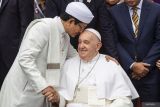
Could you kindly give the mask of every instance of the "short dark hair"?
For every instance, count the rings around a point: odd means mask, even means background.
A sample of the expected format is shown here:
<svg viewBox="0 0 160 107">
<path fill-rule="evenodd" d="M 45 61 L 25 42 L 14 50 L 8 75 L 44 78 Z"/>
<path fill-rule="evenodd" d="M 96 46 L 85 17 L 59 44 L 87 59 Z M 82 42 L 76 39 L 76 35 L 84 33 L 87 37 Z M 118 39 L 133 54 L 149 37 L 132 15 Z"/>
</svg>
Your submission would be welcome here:
<svg viewBox="0 0 160 107">
<path fill-rule="evenodd" d="M 82 23 L 84 22 L 82 22 L 76 18 L 72 16 L 65 12 L 64 11 L 61 15 L 60 13 L 60 18 L 64 21 L 66 21 L 72 18 L 75 20 L 75 24 Z"/>
</svg>

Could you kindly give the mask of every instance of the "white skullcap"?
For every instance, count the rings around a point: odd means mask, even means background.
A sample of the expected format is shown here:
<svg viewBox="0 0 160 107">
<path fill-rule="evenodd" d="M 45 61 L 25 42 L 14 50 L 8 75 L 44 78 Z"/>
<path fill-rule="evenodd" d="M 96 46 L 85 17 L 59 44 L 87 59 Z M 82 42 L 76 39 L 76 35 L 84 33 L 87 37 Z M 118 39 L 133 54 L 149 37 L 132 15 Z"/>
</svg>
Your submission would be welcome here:
<svg viewBox="0 0 160 107">
<path fill-rule="evenodd" d="M 66 8 L 65 12 L 77 19 L 82 22 L 88 24 L 90 23 L 94 16 L 93 15 L 89 9 L 84 3 L 80 2 L 72 2 L 68 4 Z"/>
<path fill-rule="evenodd" d="M 100 41 L 101 41 L 101 37 L 100 33 L 96 30 L 92 28 L 88 28 L 84 30 L 94 33 L 96 36 L 97 36 Z"/>
</svg>

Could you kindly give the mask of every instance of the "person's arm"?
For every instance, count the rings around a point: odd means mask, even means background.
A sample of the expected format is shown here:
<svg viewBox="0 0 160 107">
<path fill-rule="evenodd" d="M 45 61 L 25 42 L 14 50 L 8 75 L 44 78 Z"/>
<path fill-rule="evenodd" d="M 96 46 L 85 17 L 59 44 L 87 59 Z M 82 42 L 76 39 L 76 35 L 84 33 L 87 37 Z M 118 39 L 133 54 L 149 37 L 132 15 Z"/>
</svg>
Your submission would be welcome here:
<svg viewBox="0 0 160 107">
<path fill-rule="evenodd" d="M 42 70 L 41 72 L 39 67 L 38 69 L 37 62 L 37 60 L 45 47 L 46 46 L 47 46 L 50 33 L 49 28 L 46 23 L 38 22 L 29 29 L 27 33 L 25 38 L 23 40 L 19 55 L 19 64 L 22 70 L 25 74 L 28 79 L 28 80 L 31 84 L 31 85 L 36 92 L 39 93 L 41 92 L 47 99 L 48 101 L 53 102 L 59 102 L 59 96 L 55 89 L 48 83 L 47 82 L 45 78 L 42 74 Z M 44 67 L 45 69 L 45 65 L 43 65 Z"/>
<path fill-rule="evenodd" d="M 155 37 L 154 38 L 153 44 L 151 48 L 146 56 L 143 60 L 143 62 L 151 64 L 151 67 L 155 66 L 157 60 L 160 56 L 160 12 L 159 10 L 159 15 L 157 17 L 157 21 L 155 23 L 155 29 L 152 30 L 155 30 L 154 33 L 155 31 L 154 35 L 151 35 Z"/>
<path fill-rule="evenodd" d="M 43 23 L 38 23 L 33 26 L 30 29 L 27 33 L 25 38 L 23 39 L 22 44 L 20 48 L 19 57 L 19 64 L 22 70 L 25 74 L 28 80 L 31 84 L 31 85 L 36 92 L 40 92 L 44 89 L 48 87 L 49 85 L 45 79 L 42 75 L 42 74 L 38 67 L 36 62 L 39 55 L 42 51 L 45 46 L 48 42 L 48 38 L 50 37 L 46 36 L 50 34 L 49 33 L 48 28 L 46 28 L 47 25 Z M 45 33 L 44 31 L 45 28 Z"/>
<path fill-rule="evenodd" d="M 20 19 L 19 19 L 21 27 L 21 35 L 20 39 L 22 40 L 24 33 L 26 29 L 29 24 L 34 18 L 34 0 L 18 0 L 18 4 L 19 16 Z"/>
<path fill-rule="evenodd" d="M 130 55 L 128 53 L 123 47 L 120 43 L 117 43 L 117 46 L 119 58 L 121 62 L 122 67 L 124 68 L 126 72 L 130 71 L 130 68 L 131 64 L 135 62 L 134 59 L 132 59 Z"/>
</svg>

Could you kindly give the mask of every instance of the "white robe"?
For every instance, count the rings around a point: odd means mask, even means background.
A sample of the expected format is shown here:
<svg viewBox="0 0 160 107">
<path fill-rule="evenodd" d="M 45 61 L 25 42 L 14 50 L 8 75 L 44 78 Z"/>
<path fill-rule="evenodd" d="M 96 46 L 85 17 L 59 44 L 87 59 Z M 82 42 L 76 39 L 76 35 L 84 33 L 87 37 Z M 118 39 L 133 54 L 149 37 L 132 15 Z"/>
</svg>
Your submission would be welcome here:
<svg viewBox="0 0 160 107">
<path fill-rule="evenodd" d="M 66 59 L 67 58 L 75 56 L 77 53 L 75 49 L 71 46 L 68 34 L 65 33 L 64 28 L 59 17 L 55 17 L 54 19 L 48 18 L 38 20 L 31 23 L 25 34 L 18 54 L 10 70 L 5 79 L 1 89 L 0 96 L 0 107 L 44 107 L 44 97 L 41 93 L 41 91 L 45 88 L 50 85 L 55 85 L 48 82 L 47 79 L 50 78 L 54 79 L 54 75 L 49 75 L 49 77 L 46 77 L 47 71 L 47 64 L 56 62 L 55 63 L 59 62 L 62 67 L 64 65 L 63 64 Z M 51 56 L 55 58 L 55 59 L 51 60 L 47 59 Z M 56 46 L 50 47 L 50 44 L 55 45 L 56 45 Z M 58 45 L 61 48 L 56 48 Z M 59 56 L 56 60 L 56 57 Z M 51 52 L 50 54 L 48 53 Z"/>
<path fill-rule="evenodd" d="M 97 90 L 96 94 L 99 99 L 103 99 L 112 100 L 123 97 L 130 97 L 133 99 L 137 98 L 139 96 L 136 90 L 131 82 L 129 78 L 125 72 L 120 65 L 118 65 L 112 61 L 107 62 L 105 58 L 105 55 L 100 54 L 100 58 L 95 66 L 92 71 L 93 72 L 95 73 L 95 78 L 96 82 L 95 82 Z M 67 100 L 73 100 L 74 93 L 76 85 L 78 80 L 79 72 L 79 63 L 80 59 L 79 56 L 77 56 L 75 57 L 70 59 L 65 62 L 64 67 L 61 73 L 62 74 L 60 86 L 61 86 L 61 90 L 58 92 Z"/>
</svg>

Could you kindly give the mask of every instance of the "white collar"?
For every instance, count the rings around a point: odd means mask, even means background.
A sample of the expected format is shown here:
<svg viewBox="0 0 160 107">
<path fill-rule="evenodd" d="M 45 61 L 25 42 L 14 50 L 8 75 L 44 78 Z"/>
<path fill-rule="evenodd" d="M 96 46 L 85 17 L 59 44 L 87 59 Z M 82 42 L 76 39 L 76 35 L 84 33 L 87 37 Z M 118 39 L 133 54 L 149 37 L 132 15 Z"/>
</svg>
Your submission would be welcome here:
<svg viewBox="0 0 160 107">
<path fill-rule="evenodd" d="M 90 63 L 96 61 L 99 57 L 100 54 L 99 53 L 89 61 L 86 61 L 81 59 L 83 63 Z"/>
<path fill-rule="evenodd" d="M 57 24 L 60 35 L 61 33 L 61 37 L 62 37 L 68 34 L 66 33 L 64 27 L 60 18 L 61 17 L 56 16 L 57 20 L 57 23 L 59 24 Z"/>
</svg>

